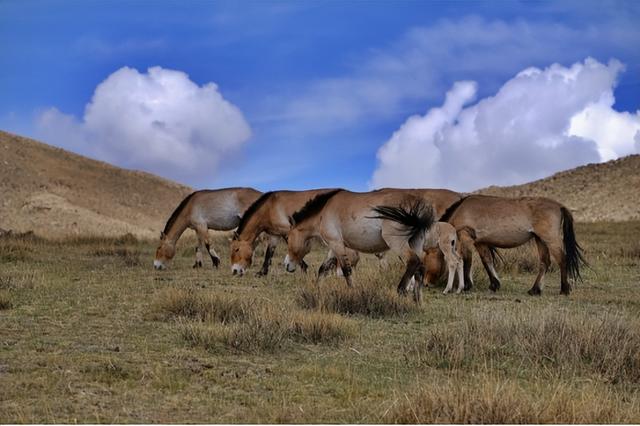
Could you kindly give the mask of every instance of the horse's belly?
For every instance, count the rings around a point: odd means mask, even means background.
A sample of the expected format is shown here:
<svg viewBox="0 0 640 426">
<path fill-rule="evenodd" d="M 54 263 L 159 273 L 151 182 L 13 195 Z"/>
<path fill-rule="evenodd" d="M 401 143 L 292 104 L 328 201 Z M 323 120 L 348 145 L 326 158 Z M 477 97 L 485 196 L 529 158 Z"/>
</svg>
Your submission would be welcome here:
<svg viewBox="0 0 640 426">
<path fill-rule="evenodd" d="M 389 248 L 382 237 L 381 226 L 367 226 L 367 224 L 360 223 L 355 225 L 348 230 L 343 230 L 343 237 L 345 246 L 357 251 L 367 253 L 377 253 L 385 251 Z"/>
<path fill-rule="evenodd" d="M 532 234 L 529 229 L 521 228 L 506 228 L 502 229 L 495 229 L 490 232 L 482 231 L 476 231 L 476 240 L 478 243 L 482 243 L 501 248 L 511 248 L 519 246 L 527 242 L 532 238 Z"/>
<path fill-rule="evenodd" d="M 222 209 L 218 211 L 213 213 L 207 214 L 204 219 L 207 223 L 209 228 L 217 230 L 224 231 L 235 229 L 238 225 L 240 220 L 237 210 L 231 209 Z"/>
</svg>

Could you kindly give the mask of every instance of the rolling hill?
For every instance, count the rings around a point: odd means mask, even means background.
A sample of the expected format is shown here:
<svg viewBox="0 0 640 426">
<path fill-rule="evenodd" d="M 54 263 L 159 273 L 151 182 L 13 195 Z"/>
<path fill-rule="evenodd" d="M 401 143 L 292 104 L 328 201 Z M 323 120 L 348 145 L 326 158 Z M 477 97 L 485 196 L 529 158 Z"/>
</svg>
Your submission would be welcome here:
<svg viewBox="0 0 640 426">
<path fill-rule="evenodd" d="M 557 173 L 549 177 L 521 185 L 504 187 L 492 186 L 476 192 L 484 194 L 513 197 L 528 196 L 542 196 L 551 198 L 561 202 L 571 209 L 576 219 L 583 222 L 606 221 L 623 221 L 640 219 L 640 155 L 631 155 L 619 159 L 597 164 L 590 164 L 573 169 Z"/>
<path fill-rule="evenodd" d="M 156 237 L 170 214 L 180 200 L 192 190 L 187 187 L 147 173 L 122 169 L 26 138 L 0 131 L 0 228 L 17 232 L 33 231 L 39 235 L 56 238 L 77 235 L 96 235 L 113 236 L 131 233 L 139 237 Z"/>
<path fill-rule="evenodd" d="M 143 172 L 127 170 L 94 160 L 23 137 L 0 131 L 0 229 L 22 232 L 33 231 L 39 235 L 56 238 L 78 235 L 118 236 L 127 233 L 142 237 L 156 238 L 169 215 L 182 198 L 193 190 L 189 187 Z M 640 219 L 640 154 L 600 164 L 591 164 L 555 174 L 549 177 L 523 185 L 485 188 L 477 193 L 516 197 L 523 196 L 546 196 L 560 201 L 569 207 L 578 221 L 620 221 Z"/>
</svg>

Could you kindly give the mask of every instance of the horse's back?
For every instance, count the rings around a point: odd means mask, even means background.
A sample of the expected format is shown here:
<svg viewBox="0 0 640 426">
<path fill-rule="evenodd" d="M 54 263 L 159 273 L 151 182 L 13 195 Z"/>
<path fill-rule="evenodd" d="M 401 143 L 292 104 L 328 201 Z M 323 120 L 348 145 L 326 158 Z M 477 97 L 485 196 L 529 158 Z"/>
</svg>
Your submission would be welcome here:
<svg viewBox="0 0 640 426">
<path fill-rule="evenodd" d="M 237 227 L 241 217 L 248 206 L 252 203 L 259 197 L 261 193 L 251 188 L 225 188 L 223 189 L 198 191 L 191 200 L 190 213 L 193 222 L 206 222 L 209 228 L 219 230 L 231 230 Z"/>
</svg>

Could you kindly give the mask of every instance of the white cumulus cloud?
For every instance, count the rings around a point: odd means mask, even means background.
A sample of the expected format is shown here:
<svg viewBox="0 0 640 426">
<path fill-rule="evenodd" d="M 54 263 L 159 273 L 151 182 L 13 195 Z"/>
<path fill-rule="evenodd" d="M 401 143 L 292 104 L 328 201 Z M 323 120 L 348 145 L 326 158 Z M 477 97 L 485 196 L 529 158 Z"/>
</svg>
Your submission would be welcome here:
<svg viewBox="0 0 640 426">
<path fill-rule="evenodd" d="M 625 67 L 614 59 L 606 65 L 590 58 L 569 67 L 555 64 L 545 69 L 531 68 L 525 69 L 503 85 L 496 94 L 466 107 L 476 97 L 476 85 L 472 82 L 457 82 L 447 94 L 443 106 L 429 110 L 426 114 L 410 117 L 378 151 L 378 164 L 371 181 L 373 187 L 391 186 L 404 187 L 445 187 L 463 191 L 468 191 L 494 184 L 503 185 L 521 183 L 547 176 L 555 172 L 591 162 L 598 162 L 629 154 L 638 150 L 640 135 L 640 113 L 615 112 L 613 91 L 619 74 Z"/>
<path fill-rule="evenodd" d="M 223 158 L 246 142 L 251 137 L 251 130 L 242 113 L 238 108 L 223 98 L 216 84 L 210 83 L 200 86 L 190 80 L 186 73 L 157 67 L 149 68 L 145 74 L 128 67 L 122 67 L 97 86 L 90 103 L 86 105 L 82 119 L 62 113 L 55 108 L 47 109 L 38 116 L 38 134 L 45 140 L 60 146 L 125 167 L 140 169 L 181 180 L 189 180 L 204 173 L 208 176 L 212 175 Z"/>
</svg>

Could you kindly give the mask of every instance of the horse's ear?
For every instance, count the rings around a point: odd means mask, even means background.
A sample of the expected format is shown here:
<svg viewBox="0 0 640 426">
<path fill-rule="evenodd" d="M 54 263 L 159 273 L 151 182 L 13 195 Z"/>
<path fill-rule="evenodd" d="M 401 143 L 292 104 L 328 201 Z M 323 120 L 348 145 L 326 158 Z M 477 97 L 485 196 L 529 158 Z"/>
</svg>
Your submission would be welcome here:
<svg viewBox="0 0 640 426">
<path fill-rule="evenodd" d="M 161 240 L 165 238 L 166 234 L 162 231 L 161 230 L 160 237 Z"/>
<path fill-rule="evenodd" d="M 234 240 L 238 240 L 239 236 L 237 232 L 238 231 L 234 231 L 232 236 L 232 240 L 231 238 L 232 242 Z"/>
<path fill-rule="evenodd" d="M 288 216 L 288 220 L 291 226 L 291 227 L 295 227 L 296 224 L 294 218 L 292 216 Z"/>
</svg>

